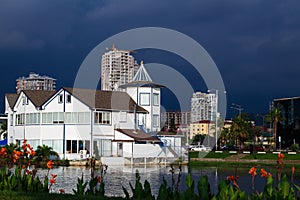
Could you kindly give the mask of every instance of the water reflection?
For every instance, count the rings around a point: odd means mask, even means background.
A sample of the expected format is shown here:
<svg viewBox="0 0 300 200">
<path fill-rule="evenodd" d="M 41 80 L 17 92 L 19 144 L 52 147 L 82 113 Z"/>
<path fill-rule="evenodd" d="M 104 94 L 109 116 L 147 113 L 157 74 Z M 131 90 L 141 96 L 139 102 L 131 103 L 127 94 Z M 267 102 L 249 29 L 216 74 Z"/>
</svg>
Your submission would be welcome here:
<svg viewBox="0 0 300 200">
<path fill-rule="evenodd" d="M 142 184 L 147 179 L 150 183 L 153 194 L 157 195 L 164 176 L 170 187 L 172 183 L 172 179 L 169 166 L 146 166 L 136 167 L 126 166 L 124 167 L 108 167 L 107 172 L 104 178 L 105 186 L 105 195 L 110 196 L 124 196 L 122 186 L 126 188 L 129 193 L 131 194 L 129 183 L 130 181 L 133 186 L 135 182 L 135 171 L 139 171 Z M 188 172 L 191 173 L 196 186 L 200 176 L 207 175 L 211 188 L 212 192 L 216 194 L 218 191 L 218 184 L 220 180 L 225 180 L 228 175 L 238 175 L 239 177 L 238 182 L 241 189 L 249 193 L 251 192 L 251 176 L 248 174 L 249 168 L 207 167 L 188 168 L 186 165 L 182 169 L 182 175 L 179 187 L 180 190 L 186 190 L 185 179 Z M 66 193 L 73 193 L 72 189 L 76 189 L 77 178 L 83 176 L 85 182 L 90 179 L 90 169 L 85 167 L 59 167 L 51 170 L 51 173 L 57 174 L 56 182 L 58 183 L 53 186 L 52 192 L 58 192 L 61 188 L 65 190 Z M 262 191 L 266 180 L 258 175 L 255 179 L 255 187 L 258 192 Z M 38 174 L 40 178 L 44 178 L 48 170 L 38 170 Z M 179 169 L 175 167 L 175 172 L 174 179 L 177 184 Z M 266 167 L 265 169 L 275 175 L 275 168 Z M 95 171 L 95 176 L 100 175 L 100 171 Z"/>
</svg>

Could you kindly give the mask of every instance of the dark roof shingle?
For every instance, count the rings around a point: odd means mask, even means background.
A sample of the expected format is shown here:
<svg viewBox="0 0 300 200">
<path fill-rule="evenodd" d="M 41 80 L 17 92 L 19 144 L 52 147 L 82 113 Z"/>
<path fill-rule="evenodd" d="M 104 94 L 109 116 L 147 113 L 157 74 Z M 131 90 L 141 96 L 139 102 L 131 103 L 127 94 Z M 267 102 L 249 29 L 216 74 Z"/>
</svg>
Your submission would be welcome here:
<svg viewBox="0 0 300 200">
<path fill-rule="evenodd" d="M 9 105 L 12 109 L 14 107 L 19 95 L 14 93 L 8 93 L 5 95 L 6 97 Z"/>
<path fill-rule="evenodd" d="M 79 99 L 90 107 L 96 109 L 118 110 L 122 110 L 127 111 L 134 112 L 134 105 L 136 105 L 136 104 L 132 98 L 125 92 L 115 91 L 109 91 L 95 90 L 89 89 L 69 88 L 63 88 L 77 98 Z M 141 107 L 137 105 L 136 107 L 136 112 L 138 112 L 147 113 L 148 111 Z"/>
<path fill-rule="evenodd" d="M 24 93 L 36 107 L 40 107 L 51 97 L 57 92 L 55 91 L 51 91 L 35 90 L 23 90 Z"/>
<path fill-rule="evenodd" d="M 116 129 L 116 131 L 120 132 L 128 136 L 133 138 L 136 141 L 146 141 L 161 142 L 158 138 L 152 136 L 141 131 L 142 130 L 138 130 L 134 131 L 133 129 Z"/>
</svg>

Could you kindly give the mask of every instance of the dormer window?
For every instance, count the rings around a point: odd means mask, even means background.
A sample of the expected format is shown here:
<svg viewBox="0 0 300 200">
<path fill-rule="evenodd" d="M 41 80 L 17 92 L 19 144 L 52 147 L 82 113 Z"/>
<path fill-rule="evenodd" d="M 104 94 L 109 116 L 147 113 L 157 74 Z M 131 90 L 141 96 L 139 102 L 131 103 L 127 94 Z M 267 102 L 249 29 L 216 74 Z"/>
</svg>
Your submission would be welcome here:
<svg viewBox="0 0 300 200">
<path fill-rule="evenodd" d="M 23 105 L 28 105 L 29 103 L 29 101 L 27 97 L 25 96 L 22 97 L 23 101 Z"/>
<path fill-rule="evenodd" d="M 60 94 L 58 97 L 58 103 L 63 103 L 63 94 Z"/>
<path fill-rule="evenodd" d="M 67 94 L 66 99 L 66 103 L 71 103 L 71 95 L 69 94 Z"/>
</svg>

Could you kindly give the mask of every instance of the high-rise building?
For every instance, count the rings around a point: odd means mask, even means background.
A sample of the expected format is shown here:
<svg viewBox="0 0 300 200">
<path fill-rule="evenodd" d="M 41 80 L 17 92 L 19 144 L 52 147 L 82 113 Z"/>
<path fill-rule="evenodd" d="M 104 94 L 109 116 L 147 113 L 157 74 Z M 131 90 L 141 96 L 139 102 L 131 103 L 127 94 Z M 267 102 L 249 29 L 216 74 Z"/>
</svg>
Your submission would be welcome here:
<svg viewBox="0 0 300 200">
<path fill-rule="evenodd" d="M 121 90 L 117 88 L 121 85 L 123 85 L 128 83 L 132 81 L 138 68 L 138 65 L 134 58 L 130 53 L 132 51 L 128 50 L 122 50 L 118 49 L 113 45 L 109 50 L 109 51 L 102 55 L 101 66 L 101 89 L 104 90 Z"/>
<path fill-rule="evenodd" d="M 210 94 L 198 92 L 194 93 L 191 99 L 191 122 L 197 122 L 203 120 L 208 120 L 212 121 L 215 119 L 216 115 L 216 94 Z"/>
<path fill-rule="evenodd" d="M 29 77 L 20 77 L 17 79 L 16 80 L 16 89 L 18 94 L 19 94 L 21 90 L 38 90 L 51 91 L 55 91 L 56 87 L 56 79 L 46 76 L 41 76 L 38 74 L 31 72 L 29 75 Z"/>
<path fill-rule="evenodd" d="M 276 135 L 273 135 L 273 137 L 276 137 L 276 145 L 277 147 L 281 146 L 282 148 L 289 147 L 293 144 L 299 144 L 300 142 L 300 98 L 299 96 L 297 97 L 283 98 L 275 99 L 273 100 L 273 104 L 271 108 L 269 109 L 276 108 L 280 111 L 280 116 L 277 116 L 279 120 L 278 121 L 276 126 L 277 130 L 276 131 Z M 274 121 L 272 124 L 273 131 L 272 131 L 274 134 Z"/>
</svg>

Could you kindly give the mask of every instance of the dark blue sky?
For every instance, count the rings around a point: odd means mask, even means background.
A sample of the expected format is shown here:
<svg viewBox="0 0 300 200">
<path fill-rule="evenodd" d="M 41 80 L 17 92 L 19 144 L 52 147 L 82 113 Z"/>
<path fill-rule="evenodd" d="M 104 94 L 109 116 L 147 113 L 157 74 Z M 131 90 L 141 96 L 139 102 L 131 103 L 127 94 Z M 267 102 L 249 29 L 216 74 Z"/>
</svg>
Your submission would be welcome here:
<svg viewBox="0 0 300 200">
<path fill-rule="evenodd" d="M 238 111 L 230 109 L 230 103 L 241 104 L 246 112 L 255 113 L 267 113 L 269 103 L 273 98 L 300 96 L 300 58 L 299 54 L 300 46 L 300 2 L 296 0 L 285 1 L 279 0 L 239 0 L 231 1 L 203 0 L 181 1 L 176 0 L 158 1 L 129 0 L 125 1 L 80 1 L 48 0 L 44 1 L 2 0 L 0 4 L 0 57 L 2 73 L 2 78 L 0 88 L 0 100 L 1 112 L 4 112 L 4 93 L 15 93 L 15 80 L 20 76 L 27 76 L 30 71 L 56 78 L 58 87 L 65 86 L 72 87 L 77 72 L 83 60 L 93 48 L 107 38 L 120 32 L 139 27 L 162 27 L 175 30 L 188 35 L 204 47 L 219 68 L 227 91 L 228 109 L 229 116 Z M 188 64 L 172 55 L 158 51 L 145 50 L 134 54 L 139 61 L 164 63 L 175 68 Z M 207 91 L 202 80 L 194 80 L 191 73 L 191 80 L 195 90 Z M 164 96 L 164 103 L 173 101 Z"/>
</svg>

